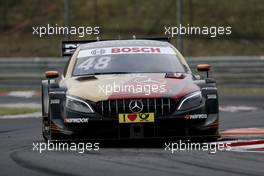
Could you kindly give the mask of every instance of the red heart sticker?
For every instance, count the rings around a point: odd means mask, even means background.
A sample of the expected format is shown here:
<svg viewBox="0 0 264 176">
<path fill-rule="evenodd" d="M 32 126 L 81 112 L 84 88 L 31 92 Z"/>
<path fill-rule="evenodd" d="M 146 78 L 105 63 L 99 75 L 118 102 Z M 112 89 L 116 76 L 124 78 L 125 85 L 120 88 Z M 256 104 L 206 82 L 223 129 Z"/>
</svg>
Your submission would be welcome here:
<svg viewBox="0 0 264 176">
<path fill-rule="evenodd" d="M 134 121 L 137 117 L 137 115 L 135 114 L 130 114 L 129 113 L 128 118 L 130 121 Z"/>
</svg>

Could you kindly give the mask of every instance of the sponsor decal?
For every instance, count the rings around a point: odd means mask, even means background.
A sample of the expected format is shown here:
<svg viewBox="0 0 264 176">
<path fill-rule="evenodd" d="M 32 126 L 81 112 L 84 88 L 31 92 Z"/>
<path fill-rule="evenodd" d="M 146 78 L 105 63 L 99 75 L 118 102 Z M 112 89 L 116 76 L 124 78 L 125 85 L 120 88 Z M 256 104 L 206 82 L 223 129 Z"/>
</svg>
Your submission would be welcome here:
<svg viewBox="0 0 264 176">
<path fill-rule="evenodd" d="M 60 99 L 51 99 L 50 102 L 50 104 L 59 104 L 60 103 Z"/>
<path fill-rule="evenodd" d="M 150 122 L 154 122 L 154 113 L 134 113 L 132 114 L 119 114 L 119 123 L 141 123 Z"/>
<path fill-rule="evenodd" d="M 113 47 L 115 48 L 110 47 L 106 48 L 90 49 L 85 49 L 80 51 L 78 55 L 78 58 L 87 57 L 98 55 L 102 55 L 101 56 L 105 55 L 124 54 L 176 54 L 174 50 L 172 48 L 168 47 L 164 47 L 146 46 L 133 46 L 129 47 Z"/>
<path fill-rule="evenodd" d="M 116 47 L 118 48 L 113 48 L 111 49 L 111 53 L 160 53 L 161 51 L 159 47 Z"/>
<path fill-rule="evenodd" d="M 216 99 L 217 97 L 217 95 L 215 94 L 208 94 L 207 97 L 209 99 Z"/>
<path fill-rule="evenodd" d="M 166 73 L 165 78 L 169 78 L 180 79 L 184 79 L 185 77 L 186 76 L 182 73 L 176 73 L 178 72 L 174 73 Z"/>
<path fill-rule="evenodd" d="M 65 121 L 63 122 L 68 123 L 88 123 L 89 119 L 90 118 L 67 118 L 63 120 Z"/>
<path fill-rule="evenodd" d="M 185 118 L 186 120 L 193 119 L 206 119 L 207 118 L 207 114 L 195 114 L 191 115 L 186 115 Z"/>
<path fill-rule="evenodd" d="M 95 49 L 91 51 L 91 54 L 94 55 L 103 55 L 106 51 L 103 49 Z"/>
</svg>

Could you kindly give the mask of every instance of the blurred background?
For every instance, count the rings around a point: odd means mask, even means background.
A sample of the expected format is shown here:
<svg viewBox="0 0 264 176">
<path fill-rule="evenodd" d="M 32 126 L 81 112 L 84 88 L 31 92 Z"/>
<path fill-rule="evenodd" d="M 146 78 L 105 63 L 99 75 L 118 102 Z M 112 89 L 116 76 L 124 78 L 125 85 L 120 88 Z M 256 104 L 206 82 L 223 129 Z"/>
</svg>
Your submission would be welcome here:
<svg viewBox="0 0 264 176">
<path fill-rule="evenodd" d="M 46 26 L 46 24 L 64 26 L 100 26 L 100 38 L 128 38 L 134 35 L 141 37 L 164 36 L 164 26 L 177 26 L 177 24 L 197 26 L 232 26 L 232 34 L 227 36 L 219 36 L 215 38 L 202 35 L 191 35 L 183 36 L 181 40 L 181 47 L 177 41 L 177 37 L 172 38 L 172 42 L 176 47 L 180 48 L 195 72 L 195 65 L 199 63 L 210 63 L 213 67 L 211 75 L 216 78 L 221 90 L 234 93 L 263 93 L 264 81 L 264 31 L 264 0 L 223 0 L 219 1 L 215 0 L 148 0 L 144 1 L 140 0 L 78 0 L 74 1 L 68 0 L 60 0 L 56 1 L 48 0 L 0 0 L 0 89 L 19 88 L 27 89 L 30 88 L 39 89 L 40 81 L 43 76 L 44 71 L 52 69 L 62 70 L 67 58 L 60 58 L 61 50 L 61 42 L 66 36 L 59 35 L 39 37 L 31 34 L 33 31 L 32 26 Z M 80 40 L 91 39 L 95 39 L 94 35 L 81 38 L 71 35 L 68 39 L 76 39 Z"/>
<path fill-rule="evenodd" d="M 49 36 L 42 38 L 32 35 L 32 26 L 42 26 L 48 24 L 54 25 L 57 24 L 61 26 L 65 25 L 74 26 L 100 26 L 101 38 L 107 38 L 130 37 L 133 35 L 140 36 L 164 36 L 164 26 L 177 26 L 177 0 L 149 0 L 145 1 L 139 0 L 79 0 L 75 1 L 65 0 L 54 1 L 50 0 L 0 0 L 0 35 L 1 39 L 0 48 L 0 56 L 60 56 L 60 42 L 64 36 Z M 232 26 L 232 35 L 213 38 L 198 35 L 190 36 L 184 36 L 184 55 L 189 56 L 243 55 L 263 55 L 264 47 L 263 43 L 264 39 L 264 22 L 263 18 L 264 14 L 264 0 L 223 0 L 219 1 L 215 0 L 183 0 L 182 13 L 182 24 L 185 25 L 189 24 L 195 26 Z M 68 12 L 68 19 L 64 16 Z M 176 44 L 176 40 L 172 41 Z"/>
</svg>

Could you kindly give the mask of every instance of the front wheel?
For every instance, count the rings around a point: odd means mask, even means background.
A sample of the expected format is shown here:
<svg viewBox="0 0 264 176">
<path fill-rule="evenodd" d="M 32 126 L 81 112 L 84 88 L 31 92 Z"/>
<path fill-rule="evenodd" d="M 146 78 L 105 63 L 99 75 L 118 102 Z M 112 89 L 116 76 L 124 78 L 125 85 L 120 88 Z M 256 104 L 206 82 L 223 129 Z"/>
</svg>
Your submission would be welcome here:
<svg viewBox="0 0 264 176">
<path fill-rule="evenodd" d="M 50 125 L 48 121 L 48 117 L 42 117 L 42 135 L 44 140 L 47 141 L 50 139 Z"/>
<path fill-rule="evenodd" d="M 63 137 L 63 135 L 57 132 L 55 133 L 53 129 L 52 130 L 52 125 L 53 127 L 55 126 L 51 124 L 53 123 L 51 122 L 49 114 L 50 114 L 49 112 L 47 117 L 42 117 L 42 135 L 44 140 L 46 141 L 51 140 L 51 141 L 58 140 L 62 139 Z"/>
</svg>

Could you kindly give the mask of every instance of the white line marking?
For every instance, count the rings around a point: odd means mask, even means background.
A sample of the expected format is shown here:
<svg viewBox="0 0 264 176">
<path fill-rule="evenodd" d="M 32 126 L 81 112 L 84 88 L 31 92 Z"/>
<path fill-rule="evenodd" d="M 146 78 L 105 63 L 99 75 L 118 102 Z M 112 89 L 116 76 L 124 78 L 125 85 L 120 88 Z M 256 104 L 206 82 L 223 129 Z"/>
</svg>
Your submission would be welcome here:
<svg viewBox="0 0 264 176">
<path fill-rule="evenodd" d="M 232 112 L 247 111 L 254 111 L 259 109 L 257 107 L 247 106 L 220 106 L 219 109 L 220 111 L 227 112 Z"/>
<path fill-rule="evenodd" d="M 17 115 L 10 115 L 0 116 L 0 119 L 11 119 L 26 118 L 40 118 L 42 116 L 41 112 L 36 112 L 34 113 L 23 114 Z"/>
<path fill-rule="evenodd" d="M 36 93 L 35 91 L 12 91 L 8 93 L 8 96 L 20 97 L 29 98 L 33 97 Z"/>
<path fill-rule="evenodd" d="M 41 108 L 41 104 L 35 103 L 8 103 L 6 104 L 0 104 L 0 108 L 1 107 L 16 108 L 19 107 L 24 108 L 22 107 L 29 108 Z"/>
</svg>

